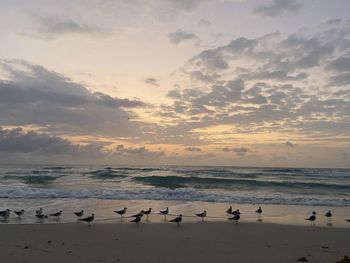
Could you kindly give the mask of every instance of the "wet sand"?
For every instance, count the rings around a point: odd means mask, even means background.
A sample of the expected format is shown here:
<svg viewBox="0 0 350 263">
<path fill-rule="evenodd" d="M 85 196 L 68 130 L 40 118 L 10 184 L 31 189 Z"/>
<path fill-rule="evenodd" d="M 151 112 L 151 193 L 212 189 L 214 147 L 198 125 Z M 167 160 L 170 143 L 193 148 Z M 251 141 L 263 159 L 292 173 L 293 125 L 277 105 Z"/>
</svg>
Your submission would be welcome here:
<svg viewBox="0 0 350 263">
<path fill-rule="evenodd" d="M 125 223 L 112 223 L 106 224 L 95 222 L 90 228 L 84 222 L 72 223 L 46 224 L 0 224 L 0 231 L 1 235 L 0 244 L 1 262 L 58 262 L 85 262 L 202 262 L 296 262 L 299 258 L 304 257 L 310 262 L 335 262 L 345 255 L 350 255 L 350 228 L 298 226 L 261 223 L 242 222 L 238 224 L 230 221 L 222 222 L 184 222 L 180 227 L 168 222 L 153 223 L 149 222 L 142 222 L 139 227 L 125 219 Z"/>
</svg>

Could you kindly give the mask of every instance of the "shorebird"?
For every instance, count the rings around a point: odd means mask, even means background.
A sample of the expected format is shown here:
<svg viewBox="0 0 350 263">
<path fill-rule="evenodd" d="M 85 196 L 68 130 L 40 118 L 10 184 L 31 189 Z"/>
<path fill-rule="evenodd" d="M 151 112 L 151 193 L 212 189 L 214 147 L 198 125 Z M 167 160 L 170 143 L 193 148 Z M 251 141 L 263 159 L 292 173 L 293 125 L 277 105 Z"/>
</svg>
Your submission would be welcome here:
<svg viewBox="0 0 350 263">
<path fill-rule="evenodd" d="M 178 228 L 179 226 L 179 225 L 182 220 L 182 214 L 179 215 L 179 216 L 169 221 L 172 222 L 177 223 Z"/>
<path fill-rule="evenodd" d="M 204 217 L 206 217 L 207 213 L 205 209 L 202 213 L 199 213 L 195 215 L 202 218 L 202 223 L 204 221 Z"/>
<path fill-rule="evenodd" d="M 162 214 L 165 215 L 165 219 L 164 219 L 166 222 L 166 217 L 169 212 L 169 208 L 167 206 L 166 209 L 158 211 Z"/>
<path fill-rule="evenodd" d="M 261 216 L 262 212 L 263 212 L 261 207 L 259 205 L 259 208 L 254 212 L 258 213 L 259 217 Z"/>
<path fill-rule="evenodd" d="M 312 216 L 311 214 L 309 218 L 306 218 L 304 219 L 310 221 L 313 226 L 314 224 L 315 219 L 316 221 L 316 212 L 312 212 Z"/>
<path fill-rule="evenodd" d="M 149 210 L 142 210 L 141 212 L 147 216 L 147 220 L 148 218 L 151 213 L 152 208 L 147 209 Z"/>
<path fill-rule="evenodd" d="M 3 211 L 0 211 L 0 216 L 5 220 L 9 218 L 11 210 L 9 209 L 7 209 Z"/>
<path fill-rule="evenodd" d="M 137 224 L 138 227 L 141 220 L 142 216 L 138 216 L 136 217 L 132 220 L 129 222 L 133 222 Z"/>
<path fill-rule="evenodd" d="M 229 218 L 229 220 L 233 220 L 237 223 L 235 224 L 238 224 L 238 222 L 240 219 L 240 214 L 241 214 L 239 210 L 233 211 L 235 212 L 234 215 L 232 211 L 232 213 L 233 217 Z"/>
<path fill-rule="evenodd" d="M 94 219 L 94 213 L 92 213 L 92 215 L 88 217 L 80 219 L 77 220 L 88 222 L 90 228 L 90 224 Z"/>
<path fill-rule="evenodd" d="M 49 217 L 48 216 L 41 213 L 40 214 L 36 214 L 35 216 L 40 219 L 44 219 Z"/>
<path fill-rule="evenodd" d="M 240 213 L 238 209 L 237 210 L 231 211 L 230 215 L 234 215 L 233 216 L 237 214 L 237 213 L 241 214 Z"/>
<path fill-rule="evenodd" d="M 134 218 L 138 217 L 142 218 L 143 216 L 143 215 L 142 211 L 138 213 L 131 216 L 129 217 L 136 217 Z"/>
<path fill-rule="evenodd" d="M 24 213 L 25 212 L 22 208 L 22 210 L 17 210 L 19 211 L 14 210 L 14 213 L 19 217 L 21 217 Z"/>
<path fill-rule="evenodd" d="M 327 210 L 329 211 L 324 215 L 327 217 L 327 223 L 331 223 L 331 220 L 332 214 L 331 210 Z"/>
<path fill-rule="evenodd" d="M 231 205 L 226 211 L 227 216 L 228 215 L 231 214 L 233 210 Z"/>
<path fill-rule="evenodd" d="M 63 211 L 61 210 L 55 213 L 50 214 L 50 216 L 59 217 L 60 217 Z"/>
<path fill-rule="evenodd" d="M 74 213 L 79 219 L 82 215 L 83 217 L 84 211 L 84 210 L 82 210 L 78 212 L 74 212 Z"/>
<path fill-rule="evenodd" d="M 0 211 L 0 215 L 1 217 L 5 217 L 8 218 L 10 214 L 11 209 L 10 211 L 10 209 L 5 209 L 7 210 Z"/>
<path fill-rule="evenodd" d="M 42 208 L 38 209 L 40 210 L 36 210 L 36 215 L 41 215 L 43 212 Z"/>
<path fill-rule="evenodd" d="M 116 213 L 120 215 L 121 216 L 120 218 L 121 222 L 123 219 L 123 215 L 126 213 L 127 209 L 125 206 L 122 210 L 118 210 L 114 211 Z"/>
</svg>

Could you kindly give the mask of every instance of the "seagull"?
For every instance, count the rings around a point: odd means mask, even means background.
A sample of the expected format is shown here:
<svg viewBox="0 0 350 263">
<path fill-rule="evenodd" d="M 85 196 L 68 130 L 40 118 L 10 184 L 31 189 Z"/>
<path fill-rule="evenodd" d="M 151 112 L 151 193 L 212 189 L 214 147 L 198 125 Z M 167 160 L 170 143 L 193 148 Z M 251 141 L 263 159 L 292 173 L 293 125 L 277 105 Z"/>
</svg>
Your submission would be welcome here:
<svg viewBox="0 0 350 263">
<path fill-rule="evenodd" d="M 90 228 L 90 224 L 94 219 L 94 213 L 92 213 L 92 215 L 88 217 L 80 219 L 77 220 L 88 222 Z"/>
<path fill-rule="evenodd" d="M 133 217 L 137 218 L 138 217 L 142 218 L 143 216 L 143 215 L 142 211 L 138 213 L 134 215 L 133 215 L 129 217 Z"/>
<path fill-rule="evenodd" d="M 234 215 L 233 216 L 237 214 L 241 214 L 239 210 L 238 209 L 234 211 L 231 211 L 230 215 Z"/>
<path fill-rule="evenodd" d="M 15 214 L 20 217 L 24 214 L 25 211 L 23 209 L 18 211 L 14 210 L 14 212 Z"/>
<path fill-rule="evenodd" d="M 202 223 L 204 221 L 204 217 L 206 217 L 207 213 L 205 209 L 202 213 L 199 213 L 195 215 L 202 218 Z"/>
<path fill-rule="evenodd" d="M 60 211 L 52 214 L 50 214 L 50 216 L 54 216 L 57 217 L 61 216 L 61 215 L 63 211 L 61 209 Z"/>
<path fill-rule="evenodd" d="M 232 212 L 232 206 L 230 206 L 226 211 L 227 215 L 231 214 Z"/>
<path fill-rule="evenodd" d="M 40 214 L 36 214 L 35 216 L 40 219 L 44 219 L 49 217 L 48 216 L 41 213 Z"/>
<path fill-rule="evenodd" d="M 169 221 L 172 222 L 177 223 L 178 228 L 179 226 L 179 225 L 182 220 L 182 214 L 179 215 L 179 216 Z"/>
<path fill-rule="evenodd" d="M 137 216 L 132 220 L 129 222 L 133 222 L 137 224 L 138 227 L 141 220 L 142 216 Z"/>
<path fill-rule="evenodd" d="M 236 213 L 232 215 L 234 216 L 228 219 L 233 220 L 235 220 L 237 225 L 240 218 L 240 214 L 242 214 L 238 211 L 240 210 L 235 210 L 237 211 L 233 211 Z"/>
<path fill-rule="evenodd" d="M 261 207 L 259 205 L 259 208 L 254 212 L 258 213 L 259 217 L 261 216 L 262 212 L 263 212 Z"/>
<path fill-rule="evenodd" d="M 7 209 L 3 211 L 0 211 L 0 216 L 3 217 L 4 220 L 9 218 L 11 210 L 9 209 Z"/>
<path fill-rule="evenodd" d="M 166 216 L 169 212 L 169 208 L 167 206 L 166 209 L 158 211 L 162 214 L 165 215 L 165 219 L 163 220 L 166 220 Z"/>
<path fill-rule="evenodd" d="M 10 209 L 5 209 L 7 210 L 0 211 L 0 215 L 1 217 L 5 217 L 8 218 L 10 214 L 11 209 L 10 211 Z"/>
<path fill-rule="evenodd" d="M 41 215 L 43 212 L 42 208 L 38 209 L 40 210 L 36 210 L 36 215 Z"/>
<path fill-rule="evenodd" d="M 327 222 L 330 223 L 331 223 L 331 220 L 332 214 L 330 209 L 325 215 L 327 218 Z"/>
<path fill-rule="evenodd" d="M 123 219 L 123 215 L 126 213 L 127 209 L 125 206 L 122 210 L 118 210 L 114 211 L 116 213 L 120 215 L 121 216 L 120 218 L 121 222 Z"/>
<path fill-rule="evenodd" d="M 312 215 L 308 218 L 306 218 L 304 219 L 310 221 L 313 226 L 314 224 L 315 219 L 316 221 L 316 212 L 312 212 Z"/>
<path fill-rule="evenodd" d="M 147 217 L 148 220 L 148 217 L 151 213 L 152 208 L 147 209 L 149 210 L 142 210 L 141 213 L 145 214 Z"/>
<path fill-rule="evenodd" d="M 78 217 L 79 217 L 83 216 L 84 212 L 84 210 L 82 210 L 78 212 L 74 212 L 74 214 Z"/>
</svg>

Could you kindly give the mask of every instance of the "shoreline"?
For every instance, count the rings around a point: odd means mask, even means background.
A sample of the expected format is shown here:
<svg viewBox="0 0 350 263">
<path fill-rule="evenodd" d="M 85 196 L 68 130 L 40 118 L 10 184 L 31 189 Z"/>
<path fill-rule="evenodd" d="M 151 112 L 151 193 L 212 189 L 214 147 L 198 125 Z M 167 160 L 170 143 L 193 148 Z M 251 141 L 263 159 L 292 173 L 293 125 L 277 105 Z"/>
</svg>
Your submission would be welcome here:
<svg viewBox="0 0 350 263">
<path fill-rule="evenodd" d="M 0 239 L 0 252 L 4 262 L 82 262 L 202 262 L 294 262 L 303 256 L 310 262 L 335 262 L 345 255 L 349 256 L 350 229 L 298 226 L 291 226 L 275 224 L 243 223 L 237 225 L 233 222 L 209 222 L 201 223 L 189 222 L 182 224 L 177 228 L 176 224 L 166 223 L 141 224 L 138 228 L 135 224 L 111 224 L 95 223 L 89 227 L 83 222 L 77 224 L 72 223 L 56 224 L 0 225 L 0 231 L 5 238 Z"/>
<path fill-rule="evenodd" d="M 72 213 L 84 209 L 86 217 L 94 213 L 96 221 L 103 223 L 119 223 L 119 215 L 113 212 L 124 207 L 128 207 L 127 216 L 130 216 L 150 207 L 154 208 L 147 223 L 163 223 L 163 217 L 154 213 L 168 206 L 172 215 L 184 214 L 184 222 L 199 222 L 201 219 L 194 215 L 206 209 L 207 213 L 206 221 L 215 222 L 227 222 L 227 217 L 225 212 L 230 205 L 235 210 L 239 208 L 242 214 L 239 222 L 246 223 L 256 222 L 259 223 L 271 223 L 285 225 L 290 225 L 307 226 L 311 223 L 305 220 L 313 210 L 317 212 L 316 226 L 325 227 L 349 228 L 350 224 L 344 220 L 350 218 L 350 207 L 332 207 L 289 205 L 261 205 L 264 213 L 259 218 L 255 211 L 260 204 L 245 204 L 202 202 L 165 201 L 157 200 L 104 200 L 90 199 L 82 200 L 76 199 L 60 200 L 52 199 L 34 200 L 39 202 L 31 206 L 26 204 L 26 200 L 8 200 L 4 201 L 0 210 L 11 209 L 22 209 L 22 207 L 27 207 L 23 218 L 19 220 L 13 212 L 7 221 L 0 220 L 0 225 L 5 224 L 36 224 L 59 223 L 72 223 L 76 222 L 76 216 Z M 46 220 L 38 220 L 35 216 L 35 210 L 39 209 L 41 206 L 46 214 L 54 213 L 60 210 L 64 210 L 62 216 L 58 219 L 50 217 Z M 328 225 L 324 214 L 330 209 L 333 214 L 332 221 L 332 225 Z M 28 200 L 29 204 L 33 204 L 33 200 Z M 262 221 L 264 222 L 257 222 L 258 219 Z"/>
</svg>

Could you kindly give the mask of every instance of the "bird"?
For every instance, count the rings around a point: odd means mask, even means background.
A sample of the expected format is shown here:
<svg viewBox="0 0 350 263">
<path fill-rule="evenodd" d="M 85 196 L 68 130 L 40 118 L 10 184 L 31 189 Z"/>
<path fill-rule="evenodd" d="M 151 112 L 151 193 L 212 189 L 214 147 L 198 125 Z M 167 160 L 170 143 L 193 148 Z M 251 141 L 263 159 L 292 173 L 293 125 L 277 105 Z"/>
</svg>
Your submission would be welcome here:
<svg viewBox="0 0 350 263">
<path fill-rule="evenodd" d="M 138 213 L 131 216 L 129 217 L 136 217 L 134 218 L 138 217 L 142 218 L 143 216 L 143 215 L 142 211 Z"/>
<path fill-rule="evenodd" d="M 258 213 L 259 217 L 261 216 L 262 212 L 263 212 L 261 207 L 259 205 L 259 208 L 254 212 Z"/>
<path fill-rule="evenodd" d="M 316 221 L 316 212 L 312 212 L 312 215 L 311 215 L 307 218 L 304 219 L 310 221 L 313 226 L 314 224 L 315 219 Z"/>
<path fill-rule="evenodd" d="M 41 207 L 39 210 L 36 210 L 36 215 L 39 215 L 43 213 L 43 211 Z"/>
<path fill-rule="evenodd" d="M 116 213 L 120 215 L 121 216 L 120 218 L 121 222 L 123 219 L 123 215 L 126 213 L 127 209 L 125 206 L 123 209 L 114 211 Z"/>
<path fill-rule="evenodd" d="M 331 223 L 331 220 L 332 214 L 331 210 L 327 210 L 329 211 L 324 215 L 327 217 L 327 222 L 330 223 Z"/>
<path fill-rule="evenodd" d="M 58 217 L 61 216 L 61 215 L 63 211 L 61 210 L 55 213 L 50 214 L 50 216 Z"/>
<path fill-rule="evenodd" d="M 150 214 L 151 214 L 152 208 L 147 209 L 149 210 L 142 210 L 141 212 L 147 216 L 147 220 Z"/>
<path fill-rule="evenodd" d="M 233 216 L 237 214 L 241 214 L 239 210 L 237 209 L 238 210 L 231 211 L 230 215 L 234 215 Z"/>
<path fill-rule="evenodd" d="M 237 212 L 233 215 L 234 216 L 228 219 L 233 220 L 237 223 L 235 224 L 238 224 L 239 219 L 240 221 L 240 216 L 241 212 L 240 214 L 239 210 L 234 211 Z"/>
<path fill-rule="evenodd" d="M 350 219 L 344 219 L 348 222 L 350 222 Z"/>
<path fill-rule="evenodd" d="M 182 214 L 179 215 L 179 216 L 169 221 L 172 222 L 177 223 L 178 228 L 179 226 L 179 225 L 182 220 Z"/>
<path fill-rule="evenodd" d="M 7 210 L 0 211 L 0 215 L 1 217 L 5 217 L 8 218 L 10 214 L 11 209 L 10 211 L 10 209 L 5 209 Z"/>
<path fill-rule="evenodd" d="M 44 219 L 49 217 L 48 216 L 43 214 L 44 213 L 39 213 L 41 214 L 36 214 L 35 216 L 40 219 Z"/>
<path fill-rule="evenodd" d="M 202 223 L 204 221 L 204 217 L 206 217 L 207 213 L 205 209 L 202 213 L 194 214 L 197 216 L 202 218 Z"/>
<path fill-rule="evenodd" d="M 132 220 L 129 222 L 133 222 L 137 224 L 138 227 L 141 220 L 142 216 L 138 216 L 136 217 Z"/>
<path fill-rule="evenodd" d="M 20 217 L 24 214 L 25 210 L 21 209 L 23 210 L 17 210 L 19 211 L 14 210 L 14 213 L 18 216 Z"/>
<path fill-rule="evenodd" d="M 74 214 L 78 217 L 79 217 L 83 216 L 84 212 L 84 210 L 82 210 L 78 212 L 74 212 Z"/>
<path fill-rule="evenodd" d="M 228 215 L 231 214 L 233 210 L 231 205 L 226 211 L 227 216 Z"/>
<path fill-rule="evenodd" d="M 10 215 L 11 210 L 9 209 L 7 209 L 3 211 L 0 211 L 0 216 L 3 217 L 4 220 L 8 219 Z"/>
<path fill-rule="evenodd" d="M 166 216 L 169 212 L 169 208 L 167 206 L 166 209 L 158 211 L 162 214 L 165 215 L 165 219 L 163 220 L 166 220 Z"/>
<path fill-rule="evenodd" d="M 80 219 L 77 220 L 88 222 L 90 228 L 90 224 L 94 219 L 94 214 L 93 212 L 91 216 Z"/>
</svg>

